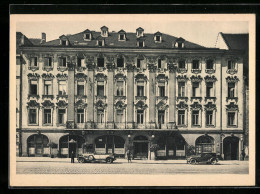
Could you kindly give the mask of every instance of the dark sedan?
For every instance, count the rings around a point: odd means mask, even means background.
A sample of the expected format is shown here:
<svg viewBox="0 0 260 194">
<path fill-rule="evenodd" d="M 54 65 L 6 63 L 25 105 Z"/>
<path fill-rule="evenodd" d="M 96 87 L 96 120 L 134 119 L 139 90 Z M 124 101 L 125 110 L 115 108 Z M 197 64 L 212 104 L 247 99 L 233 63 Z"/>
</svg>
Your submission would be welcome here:
<svg viewBox="0 0 260 194">
<path fill-rule="evenodd" d="M 206 163 L 207 164 L 217 164 L 218 160 L 216 153 L 201 153 L 201 154 L 188 157 L 187 158 L 187 163 L 190 164 Z"/>
</svg>

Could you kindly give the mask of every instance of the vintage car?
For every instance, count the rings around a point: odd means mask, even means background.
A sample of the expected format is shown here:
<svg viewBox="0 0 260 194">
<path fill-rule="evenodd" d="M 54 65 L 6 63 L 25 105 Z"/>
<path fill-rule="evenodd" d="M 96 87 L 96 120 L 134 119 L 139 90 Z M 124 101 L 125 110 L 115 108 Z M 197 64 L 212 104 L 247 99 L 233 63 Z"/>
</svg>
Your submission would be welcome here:
<svg viewBox="0 0 260 194">
<path fill-rule="evenodd" d="M 116 159 L 114 154 L 100 154 L 94 153 L 88 154 L 84 153 L 86 154 L 80 154 L 77 159 L 79 163 L 93 162 L 96 161 L 105 161 L 107 163 L 113 163 Z"/>
<path fill-rule="evenodd" d="M 202 153 L 198 155 L 195 155 L 187 157 L 187 163 L 190 164 L 206 163 L 209 164 L 217 164 L 218 160 L 218 158 L 216 154 L 217 153 Z"/>
</svg>

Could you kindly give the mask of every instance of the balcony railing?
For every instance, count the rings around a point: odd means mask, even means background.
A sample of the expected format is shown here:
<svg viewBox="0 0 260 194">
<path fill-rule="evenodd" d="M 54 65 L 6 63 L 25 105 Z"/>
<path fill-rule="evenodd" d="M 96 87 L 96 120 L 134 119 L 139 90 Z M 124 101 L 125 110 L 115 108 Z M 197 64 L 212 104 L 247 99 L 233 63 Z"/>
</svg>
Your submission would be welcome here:
<svg viewBox="0 0 260 194">
<path fill-rule="evenodd" d="M 134 122 L 130 124 L 125 122 L 106 122 L 102 123 L 92 122 L 87 122 L 85 123 L 75 123 L 74 125 L 75 129 L 102 129 L 106 130 L 113 129 L 163 129 L 177 129 L 176 126 L 175 122 L 161 123 L 139 123 Z M 73 126 L 69 125 L 70 128 L 69 129 Z"/>
<path fill-rule="evenodd" d="M 229 69 L 226 71 L 227 73 L 232 75 L 237 73 L 237 69 Z"/>
<path fill-rule="evenodd" d="M 34 71 L 39 70 L 39 66 L 28 66 L 28 69 Z"/>
<path fill-rule="evenodd" d="M 205 72 L 209 74 L 215 73 L 215 69 L 206 69 Z"/>
<path fill-rule="evenodd" d="M 216 97 L 205 97 L 205 101 L 209 100 L 213 100 L 216 101 Z"/>
<path fill-rule="evenodd" d="M 61 98 L 67 99 L 68 97 L 68 95 L 64 94 L 60 94 L 58 95 L 57 95 L 56 99 L 59 100 Z"/>
<path fill-rule="evenodd" d="M 43 69 L 43 70 L 48 72 L 53 70 L 53 66 L 45 66 L 44 64 Z"/>
<path fill-rule="evenodd" d="M 126 96 L 114 96 L 115 100 L 125 100 L 126 98 Z"/>
<path fill-rule="evenodd" d="M 201 73 L 201 70 L 199 69 L 191 69 L 192 74 L 193 73 L 197 73 L 195 74 L 200 73 Z"/>
<path fill-rule="evenodd" d="M 135 99 L 138 100 L 146 100 L 147 98 L 147 96 L 135 96 Z"/>
<path fill-rule="evenodd" d="M 181 100 L 185 100 L 187 102 L 188 101 L 188 97 L 182 96 L 177 96 L 177 101 Z"/>
<path fill-rule="evenodd" d="M 53 100 L 54 99 L 54 95 L 42 95 L 42 99 L 46 99 L 44 98 L 48 99 L 52 99 Z"/>
<path fill-rule="evenodd" d="M 179 73 L 187 73 L 187 69 L 185 68 L 178 68 L 177 71 Z"/>
<path fill-rule="evenodd" d="M 235 100 L 237 102 L 238 101 L 238 97 L 226 97 L 226 102 L 228 102 L 230 100 Z"/>
<path fill-rule="evenodd" d="M 197 100 L 201 101 L 202 99 L 202 97 L 191 97 L 191 102 L 193 100 Z"/>
<path fill-rule="evenodd" d="M 156 96 L 156 99 L 159 100 L 168 100 L 168 96 Z"/>
</svg>

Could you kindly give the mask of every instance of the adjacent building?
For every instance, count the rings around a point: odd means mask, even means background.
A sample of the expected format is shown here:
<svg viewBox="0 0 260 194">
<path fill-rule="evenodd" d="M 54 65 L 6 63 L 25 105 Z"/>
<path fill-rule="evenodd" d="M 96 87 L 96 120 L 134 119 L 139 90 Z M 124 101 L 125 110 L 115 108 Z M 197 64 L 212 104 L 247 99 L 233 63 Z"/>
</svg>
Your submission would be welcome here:
<svg viewBox="0 0 260 194">
<path fill-rule="evenodd" d="M 244 92 L 243 66 L 246 60 L 244 54 L 241 50 L 231 49 L 207 48 L 180 38 L 159 32 L 153 34 L 147 33 L 140 27 L 133 33 L 122 30 L 118 32 L 110 32 L 107 26 L 102 26 L 99 32 L 88 30 L 72 35 L 61 35 L 57 40 L 47 41 L 44 33 L 40 42 L 28 44 L 22 43 L 19 47 L 20 71 L 19 102 L 17 106 L 20 111 L 19 124 L 17 128 L 20 138 L 20 156 L 46 156 L 53 155 L 61 157 L 68 157 L 73 150 L 78 154 L 85 152 L 108 153 L 114 153 L 120 157 L 124 157 L 127 149 L 132 150 L 134 158 L 144 158 L 151 159 L 150 147 L 157 147 L 157 158 L 162 159 L 173 159 L 184 158 L 190 154 L 206 152 L 215 152 L 225 159 L 240 160 L 243 145 L 244 131 L 243 127 L 244 119 Z"/>
</svg>

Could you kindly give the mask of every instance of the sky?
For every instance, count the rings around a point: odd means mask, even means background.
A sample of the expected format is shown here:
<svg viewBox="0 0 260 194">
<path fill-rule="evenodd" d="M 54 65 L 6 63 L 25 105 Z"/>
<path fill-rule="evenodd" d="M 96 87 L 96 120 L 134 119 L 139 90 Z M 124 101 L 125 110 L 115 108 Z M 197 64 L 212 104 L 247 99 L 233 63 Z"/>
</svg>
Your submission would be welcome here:
<svg viewBox="0 0 260 194">
<path fill-rule="evenodd" d="M 158 31 L 177 37 L 181 37 L 189 41 L 208 47 L 215 47 L 216 40 L 219 32 L 228 33 L 249 33 L 248 21 L 242 16 L 237 17 L 239 14 L 219 15 L 196 15 L 164 14 L 122 14 L 118 15 L 110 14 L 93 14 L 91 15 L 85 14 L 83 15 L 26 15 L 28 16 L 20 15 L 16 23 L 16 31 L 20 31 L 29 38 L 41 38 L 41 33 L 45 32 L 47 37 L 47 41 L 57 39 L 62 35 L 79 33 L 87 29 L 96 31 L 100 31 L 100 27 L 104 26 L 104 25 L 108 27 L 110 32 L 115 31 L 117 32 L 122 29 L 128 32 L 135 32 L 138 27 L 142 27 L 144 29 L 144 33 L 154 33 Z"/>
</svg>

